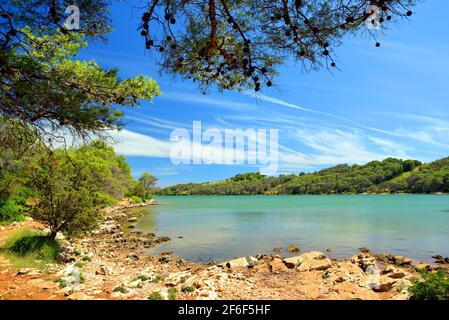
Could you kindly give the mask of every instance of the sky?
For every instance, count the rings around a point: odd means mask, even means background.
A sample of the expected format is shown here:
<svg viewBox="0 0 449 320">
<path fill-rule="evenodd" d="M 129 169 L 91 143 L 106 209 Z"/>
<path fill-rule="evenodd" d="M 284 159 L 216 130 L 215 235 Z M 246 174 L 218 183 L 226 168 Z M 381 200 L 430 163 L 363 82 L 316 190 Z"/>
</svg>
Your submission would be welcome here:
<svg viewBox="0 0 449 320">
<path fill-rule="evenodd" d="M 193 121 L 201 121 L 202 128 L 239 129 L 278 129 L 278 173 L 311 172 L 342 163 L 360 164 L 389 157 L 408 158 L 429 162 L 449 155 L 449 18 L 449 0 L 427 0 L 418 4 L 410 21 L 391 26 L 379 39 L 381 47 L 375 48 L 375 41 L 364 36 L 346 38 L 341 46 L 335 49 L 338 70 L 323 69 L 307 73 L 293 63 L 282 66 L 274 88 L 264 88 L 257 97 L 251 92 L 218 92 L 213 90 L 206 95 L 202 94 L 195 83 L 160 74 L 155 62 L 144 48 L 144 43 L 136 28 L 141 13 L 127 2 L 115 2 L 111 9 L 113 30 L 106 43 L 92 43 L 78 54 L 79 59 L 95 60 L 103 67 L 117 67 L 122 78 L 143 74 L 157 80 L 163 94 L 152 102 L 143 102 L 139 109 L 125 110 L 125 129 L 111 134 L 117 141 L 113 146 L 118 153 L 125 155 L 135 177 L 146 171 L 151 173 L 159 179 L 158 185 L 162 187 L 179 183 L 212 181 L 228 178 L 238 173 L 259 171 L 260 166 L 246 163 L 237 165 L 213 164 L 173 164 L 170 158 L 170 136 L 173 130 L 182 128 L 192 132 Z"/>
</svg>

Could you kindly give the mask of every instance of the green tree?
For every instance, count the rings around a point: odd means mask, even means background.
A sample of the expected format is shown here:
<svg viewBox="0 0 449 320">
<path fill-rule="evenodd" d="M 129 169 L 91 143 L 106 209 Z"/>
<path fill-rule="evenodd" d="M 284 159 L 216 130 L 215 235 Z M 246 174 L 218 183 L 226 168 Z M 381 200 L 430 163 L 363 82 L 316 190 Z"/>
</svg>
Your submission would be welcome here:
<svg viewBox="0 0 449 320">
<path fill-rule="evenodd" d="M 414 5 L 415 0 L 380 0 L 376 1 L 358 0 L 278 0 L 247 0 L 235 1 L 219 0 L 197 1 L 167 0 L 150 0 L 141 17 L 140 32 L 147 49 L 152 51 L 162 71 L 179 75 L 185 78 L 194 80 L 204 88 L 215 85 L 220 89 L 237 89 L 244 90 L 250 88 L 259 91 L 262 86 L 272 86 L 279 66 L 288 61 L 299 62 L 307 70 L 316 69 L 322 66 L 336 67 L 335 48 L 341 44 L 343 37 L 363 31 L 375 39 L 377 34 L 385 30 L 390 23 L 413 15 L 409 8 Z M 381 26 L 380 30 L 365 28 L 364 23 L 372 23 L 372 9 L 371 5 L 377 5 L 380 11 L 378 22 Z"/>
<path fill-rule="evenodd" d="M 144 172 L 140 177 L 138 180 L 140 184 L 142 184 L 145 188 L 150 190 L 150 189 L 154 187 L 158 179 L 154 176 L 147 172 Z"/>
<path fill-rule="evenodd" d="M 30 180 L 29 184 L 35 192 L 35 197 L 30 214 L 37 220 L 48 224 L 51 231 L 50 237 L 54 238 L 59 230 L 69 236 L 74 236 L 94 228 L 97 223 L 99 215 L 99 211 L 95 206 L 95 197 L 92 193 L 88 181 L 79 170 L 71 164 L 62 162 L 51 151 L 41 157 L 34 166 L 30 168 Z"/>
</svg>

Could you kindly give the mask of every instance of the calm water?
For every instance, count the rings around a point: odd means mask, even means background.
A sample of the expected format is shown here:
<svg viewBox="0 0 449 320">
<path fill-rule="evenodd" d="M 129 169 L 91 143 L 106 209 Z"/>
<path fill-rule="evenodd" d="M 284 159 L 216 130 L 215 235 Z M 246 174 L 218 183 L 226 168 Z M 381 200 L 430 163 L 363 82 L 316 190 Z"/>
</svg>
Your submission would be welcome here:
<svg viewBox="0 0 449 320">
<path fill-rule="evenodd" d="M 331 196 L 219 196 L 157 197 L 165 205 L 148 208 L 144 217 L 138 222 L 137 230 L 170 236 L 172 240 L 168 243 L 151 249 L 149 253 L 158 253 L 164 251 L 173 251 L 174 255 L 201 262 L 213 260 L 220 261 L 230 258 L 261 253 L 271 253 L 274 247 L 286 247 L 290 244 L 297 244 L 302 251 L 313 250 L 324 251 L 328 248 L 333 248 L 333 257 L 347 257 L 356 252 L 359 247 L 366 246 L 377 252 L 388 252 L 411 257 L 417 260 L 432 261 L 431 255 L 438 254 L 449 256 L 449 195 L 333 195 Z"/>
</svg>

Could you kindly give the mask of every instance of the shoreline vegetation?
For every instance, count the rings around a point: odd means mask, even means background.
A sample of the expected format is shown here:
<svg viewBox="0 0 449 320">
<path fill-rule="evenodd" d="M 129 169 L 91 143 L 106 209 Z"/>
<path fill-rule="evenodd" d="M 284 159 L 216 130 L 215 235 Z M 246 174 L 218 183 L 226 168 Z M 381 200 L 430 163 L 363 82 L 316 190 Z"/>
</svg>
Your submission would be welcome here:
<svg viewBox="0 0 449 320">
<path fill-rule="evenodd" d="M 288 174 L 282 174 L 276 177 L 263 175 L 257 172 L 251 173 L 239 174 L 229 179 L 213 182 L 180 184 L 164 188 L 158 191 L 157 195 L 294 195 L 357 194 L 449 194 L 449 158 L 443 158 L 430 163 L 423 164 L 416 160 L 404 160 L 392 158 L 388 158 L 381 161 L 372 161 L 364 165 L 354 165 L 350 166 L 346 164 L 339 165 L 312 173 Z"/>
<path fill-rule="evenodd" d="M 160 204 L 153 200 L 146 203 L 136 204 L 128 199 L 121 202 L 116 206 L 103 209 L 101 222 L 96 229 L 79 238 L 65 238 L 61 233 L 56 237 L 60 247 L 57 260 L 49 263 L 40 269 L 35 267 L 16 267 L 0 251 L 0 299 L 68 299 L 72 300 L 103 299 L 149 299 L 153 300 L 196 299 L 338 299 L 396 300 L 425 298 L 428 291 L 426 279 L 439 283 L 442 289 L 447 278 L 440 274 L 449 270 L 449 258 L 437 257 L 435 265 L 416 262 L 406 257 L 372 253 L 368 248 L 360 248 L 360 253 L 346 259 L 333 259 L 331 248 L 325 253 L 315 251 L 303 253 L 294 243 L 283 251 L 293 253 L 293 257 L 284 258 L 281 250 L 271 254 L 261 254 L 233 259 L 219 263 L 199 264 L 175 257 L 168 252 L 153 256 L 147 255 L 145 249 L 171 239 L 151 233 L 145 234 L 128 227 L 141 217 L 142 213 L 132 209 Z M 22 222 L 17 222 L 0 228 L 0 246 L 4 247 L 5 242 L 24 227 L 43 234 L 50 231 L 45 225 L 29 218 Z"/>
</svg>

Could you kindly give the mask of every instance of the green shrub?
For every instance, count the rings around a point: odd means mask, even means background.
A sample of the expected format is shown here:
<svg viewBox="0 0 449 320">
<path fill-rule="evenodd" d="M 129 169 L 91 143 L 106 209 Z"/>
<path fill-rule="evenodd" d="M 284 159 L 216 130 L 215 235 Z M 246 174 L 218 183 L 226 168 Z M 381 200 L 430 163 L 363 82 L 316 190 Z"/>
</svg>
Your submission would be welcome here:
<svg viewBox="0 0 449 320">
<path fill-rule="evenodd" d="M 113 290 L 113 292 L 119 292 L 123 294 L 129 293 L 128 292 L 128 290 L 124 287 L 120 285 L 120 286 L 115 287 Z"/>
<path fill-rule="evenodd" d="M 195 288 L 192 286 L 183 286 L 181 289 L 181 291 L 186 293 L 190 293 L 195 291 Z"/>
<path fill-rule="evenodd" d="M 153 282 L 155 283 L 158 283 L 162 281 L 163 279 L 163 277 L 159 275 L 157 275 L 153 278 Z"/>
<path fill-rule="evenodd" d="M 83 268 L 84 266 L 84 264 L 80 262 L 77 262 L 73 265 L 78 268 Z"/>
<path fill-rule="evenodd" d="M 86 255 L 84 256 L 83 256 L 82 260 L 85 261 L 91 262 L 92 260 L 92 258 L 90 256 Z"/>
<path fill-rule="evenodd" d="M 412 287 L 410 287 L 409 291 L 411 295 L 411 300 L 449 300 L 449 276 L 444 272 L 440 270 L 436 273 L 431 273 L 427 271 L 423 270 L 421 273 L 423 279 L 421 280 L 418 279 L 413 281 Z"/>
<path fill-rule="evenodd" d="M 149 279 L 149 277 L 145 275 L 140 275 L 133 279 L 133 281 L 139 280 L 144 281 L 150 280 Z"/>
<path fill-rule="evenodd" d="M 176 300 L 177 294 L 177 289 L 173 287 L 172 287 L 168 289 L 168 299 L 171 300 Z"/>
<path fill-rule="evenodd" d="M 141 203 L 143 202 L 142 198 L 141 198 L 137 196 L 133 196 L 129 199 L 131 199 L 131 202 L 136 203 Z"/>
<path fill-rule="evenodd" d="M 96 203 L 99 207 L 103 208 L 105 207 L 117 205 L 118 201 L 118 200 L 109 194 L 108 193 L 98 192 L 96 195 Z"/>
<path fill-rule="evenodd" d="M 57 262 L 61 248 L 57 241 L 34 230 L 23 228 L 15 233 L 5 241 L 5 245 L 2 251 L 11 261 L 14 266 L 19 267 L 36 267 L 40 268 L 49 263 L 53 263 Z"/>
<path fill-rule="evenodd" d="M 162 300 L 162 296 L 160 292 L 153 292 L 149 295 L 148 299 L 151 300 Z"/>
<path fill-rule="evenodd" d="M 67 283 L 65 279 L 59 278 L 58 279 L 54 279 L 56 280 L 54 281 L 58 283 L 60 288 L 64 288 L 67 287 Z"/>
<path fill-rule="evenodd" d="M 74 254 L 77 256 L 81 256 L 82 254 L 82 252 L 80 248 L 75 248 L 74 250 Z"/>
<path fill-rule="evenodd" d="M 0 221 L 12 222 L 13 221 L 23 221 L 29 212 L 30 208 L 27 204 L 27 200 L 31 195 L 32 193 L 30 189 L 25 187 L 20 187 L 16 192 L 16 193 L 12 195 L 2 202 L 0 202 Z"/>
</svg>

